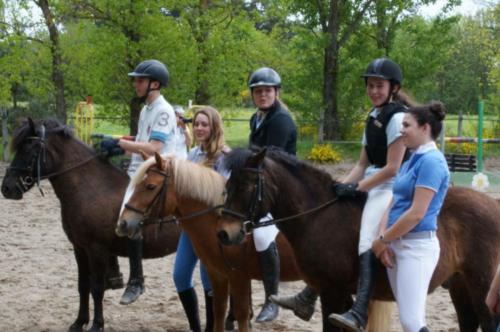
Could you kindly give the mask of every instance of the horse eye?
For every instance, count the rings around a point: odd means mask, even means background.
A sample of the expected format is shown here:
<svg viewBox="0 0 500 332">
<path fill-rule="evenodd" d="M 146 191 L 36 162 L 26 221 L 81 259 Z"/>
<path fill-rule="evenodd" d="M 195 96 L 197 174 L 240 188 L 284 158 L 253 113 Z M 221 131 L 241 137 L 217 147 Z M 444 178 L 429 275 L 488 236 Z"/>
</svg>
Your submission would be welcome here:
<svg viewBox="0 0 500 332">
<path fill-rule="evenodd" d="M 146 187 L 148 190 L 154 190 L 156 187 L 156 185 L 154 184 L 147 184 Z"/>
</svg>

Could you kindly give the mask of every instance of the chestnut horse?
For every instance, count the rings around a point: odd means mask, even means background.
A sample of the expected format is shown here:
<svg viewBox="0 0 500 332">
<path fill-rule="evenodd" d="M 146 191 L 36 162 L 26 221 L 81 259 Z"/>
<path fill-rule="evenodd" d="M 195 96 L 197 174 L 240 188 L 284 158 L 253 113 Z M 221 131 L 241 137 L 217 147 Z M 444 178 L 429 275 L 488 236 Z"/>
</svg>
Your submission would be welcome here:
<svg viewBox="0 0 500 332">
<path fill-rule="evenodd" d="M 224 248 L 218 243 L 216 232 L 219 215 L 211 208 L 223 203 L 225 180 L 221 175 L 211 169 L 189 161 L 168 156 L 165 160 L 157 154 L 155 158 L 148 159 L 138 170 L 132 181 L 137 185 L 120 218 L 116 232 L 131 236 L 139 231 L 145 214 L 161 205 L 160 215 L 165 217 L 175 215 L 178 219 L 172 217 L 171 221 L 179 220 L 182 228 L 189 236 L 195 251 L 207 270 L 213 288 L 214 298 L 214 331 L 223 332 L 224 316 L 229 292 L 234 300 L 234 315 L 238 323 L 239 331 L 248 331 L 250 308 L 251 279 L 261 279 L 261 273 L 254 244 L 252 237 L 247 237 L 242 245 Z M 283 236 L 279 234 L 277 238 L 277 244 L 279 248 L 282 281 L 293 281 L 301 279 L 291 248 Z"/>
<path fill-rule="evenodd" d="M 16 130 L 12 144 L 15 156 L 7 171 L 2 184 L 2 194 L 9 199 L 22 199 L 24 193 L 42 178 L 49 180 L 61 204 L 62 226 L 73 247 L 78 268 L 78 289 L 80 297 L 78 316 L 69 329 L 73 331 L 83 331 L 83 326 L 89 322 L 89 295 L 91 292 L 94 302 L 94 316 L 91 331 L 102 331 L 104 324 L 102 303 L 105 287 L 105 276 L 108 269 L 108 262 L 113 255 L 127 256 L 127 240 L 116 236 L 115 229 L 123 196 L 129 180 L 126 174 L 106 161 L 96 157 L 96 153 L 82 142 L 75 138 L 71 129 L 55 120 L 44 120 L 36 125 L 30 118 L 26 123 Z M 179 228 L 172 224 L 164 227 L 160 230 L 153 226 L 144 228 L 144 258 L 161 257 L 175 252 L 180 232 Z"/>
<path fill-rule="evenodd" d="M 284 153 L 275 150 L 256 153 L 246 150 L 235 150 L 226 158 L 227 166 L 232 172 L 226 186 L 228 193 L 225 206 L 232 214 L 221 220 L 220 238 L 232 243 L 240 241 L 244 220 L 265 215 L 269 210 L 275 218 L 284 218 L 306 212 L 326 202 L 332 202 L 328 206 L 311 214 L 277 223 L 278 227 L 290 242 L 301 270 L 307 283 L 318 290 L 321 298 L 323 319 L 323 331 L 340 331 L 328 323 L 328 314 L 344 312 L 351 304 L 351 294 L 355 292 L 358 275 L 358 248 L 360 220 L 364 199 L 359 197 L 355 199 L 336 198 L 332 188 L 335 183 L 327 173 Z M 441 248 L 440 258 L 429 288 L 429 293 L 446 281 L 458 318 L 460 331 L 476 331 L 479 325 L 483 331 L 494 332 L 495 323 L 484 301 L 491 281 L 500 260 L 500 205 L 494 198 L 467 188 L 453 187 L 449 190 L 439 217 L 437 234 Z M 384 268 L 380 264 L 373 298 L 383 300 L 394 300 Z"/>
</svg>

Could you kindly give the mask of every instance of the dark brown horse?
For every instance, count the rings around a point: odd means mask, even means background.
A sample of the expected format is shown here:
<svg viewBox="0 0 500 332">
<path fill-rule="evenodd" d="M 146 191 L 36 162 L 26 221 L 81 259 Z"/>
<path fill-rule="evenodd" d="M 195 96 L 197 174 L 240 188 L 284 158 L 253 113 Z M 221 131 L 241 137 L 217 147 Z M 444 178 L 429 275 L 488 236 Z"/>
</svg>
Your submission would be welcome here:
<svg viewBox="0 0 500 332">
<path fill-rule="evenodd" d="M 15 157 L 8 169 L 2 184 L 2 194 L 8 199 L 22 199 L 23 193 L 31 189 L 37 180 L 47 178 L 50 182 L 61 204 L 62 226 L 73 247 L 78 268 L 78 289 L 80 297 L 80 304 L 77 318 L 70 327 L 70 331 L 83 331 L 83 326 L 89 322 L 89 296 L 91 292 L 94 302 L 94 317 L 91 331 L 101 331 L 104 325 L 102 300 L 105 288 L 105 277 L 111 255 L 127 256 L 126 239 L 115 236 L 115 228 L 123 196 L 129 180 L 127 175 L 107 162 L 96 157 L 95 152 L 73 136 L 71 129 L 54 120 L 45 120 L 35 125 L 31 120 L 18 128 L 13 139 L 12 146 L 15 151 Z M 144 258 L 161 257 L 175 252 L 180 232 L 176 225 L 167 225 L 156 234 L 156 227 L 145 227 L 144 232 Z"/>
<path fill-rule="evenodd" d="M 495 323 L 484 302 L 489 286 L 500 258 L 500 203 L 486 195 L 466 188 L 452 187 L 448 193 L 438 221 L 438 236 L 441 248 L 440 260 L 431 281 L 430 292 L 447 281 L 451 297 L 456 310 L 461 331 L 476 331 L 479 325 L 483 331 L 493 332 Z M 298 263 L 307 283 L 320 292 L 322 307 L 324 331 L 339 331 L 327 321 L 328 314 L 344 312 L 351 304 L 351 295 L 355 290 L 357 278 L 359 229 L 363 198 L 351 199 L 339 199 L 327 207 L 314 213 L 276 224 L 292 245 Z M 247 150 L 236 150 L 227 158 L 232 174 L 226 185 L 228 193 L 225 208 L 251 219 L 252 215 L 259 217 L 270 211 L 275 218 L 283 218 L 303 212 L 336 198 L 332 188 L 335 183 L 328 174 L 279 151 L 265 151 L 255 154 Z M 241 238 L 242 220 L 229 216 L 223 219 L 220 237 L 228 242 L 237 242 Z M 380 267 L 374 298 L 393 300 L 384 268 Z"/>
<path fill-rule="evenodd" d="M 163 159 L 157 154 L 155 159 L 150 159 L 143 164 L 132 180 L 136 185 L 134 192 L 120 218 L 117 232 L 131 236 L 140 230 L 140 223 L 149 211 L 162 206 L 160 215 L 165 217 L 174 215 L 179 218 L 182 229 L 187 232 L 197 254 L 207 269 L 214 293 L 214 331 L 222 332 L 225 312 L 227 305 L 228 292 L 230 292 L 234 301 L 234 315 L 238 323 L 239 331 L 248 331 L 248 325 L 250 302 L 250 279 L 261 279 L 261 273 L 252 237 L 246 238 L 243 245 L 223 248 L 218 242 L 216 235 L 219 215 L 211 208 L 223 203 L 225 180 L 221 175 L 209 168 L 181 159 L 170 157 Z M 279 248 L 281 267 L 281 281 L 292 281 L 301 279 L 291 248 L 281 233 L 276 240 Z"/>
</svg>

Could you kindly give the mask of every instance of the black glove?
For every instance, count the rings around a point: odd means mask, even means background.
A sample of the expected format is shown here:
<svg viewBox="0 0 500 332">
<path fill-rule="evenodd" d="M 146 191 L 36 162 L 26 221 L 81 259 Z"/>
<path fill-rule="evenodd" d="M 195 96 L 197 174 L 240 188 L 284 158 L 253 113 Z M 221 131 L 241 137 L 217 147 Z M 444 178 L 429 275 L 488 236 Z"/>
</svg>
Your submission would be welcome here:
<svg viewBox="0 0 500 332">
<path fill-rule="evenodd" d="M 345 197 L 354 198 L 359 192 L 357 191 L 358 183 L 337 183 L 339 184 L 334 185 L 334 191 L 338 197 Z"/>
<path fill-rule="evenodd" d="M 116 156 L 124 154 L 125 152 L 118 144 L 119 140 L 117 139 L 103 139 L 98 146 L 98 153 L 106 157 Z"/>
</svg>

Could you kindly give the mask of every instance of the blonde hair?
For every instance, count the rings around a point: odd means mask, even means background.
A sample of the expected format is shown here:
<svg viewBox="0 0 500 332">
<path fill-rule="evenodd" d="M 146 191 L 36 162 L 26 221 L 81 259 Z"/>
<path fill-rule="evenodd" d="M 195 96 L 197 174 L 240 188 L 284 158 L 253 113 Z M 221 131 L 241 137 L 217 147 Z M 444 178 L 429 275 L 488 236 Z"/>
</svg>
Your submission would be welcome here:
<svg viewBox="0 0 500 332">
<path fill-rule="evenodd" d="M 201 106 L 195 113 L 193 117 L 193 127 L 197 116 L 200 114 L 206 115 L 209 121 L 210 131 L 210 136 L 207 142 L 203 143 L 197 141 L 195 136 L 195 141 L 202 149 L 206 154 L 206 158 L 203 163 L 205 166 L 212 167 L 220 153 L 227 148 L 224 138 L 224 134 L 221 117 L 218 111 L 214 108 L 210 106 Z"/>
</svg>

